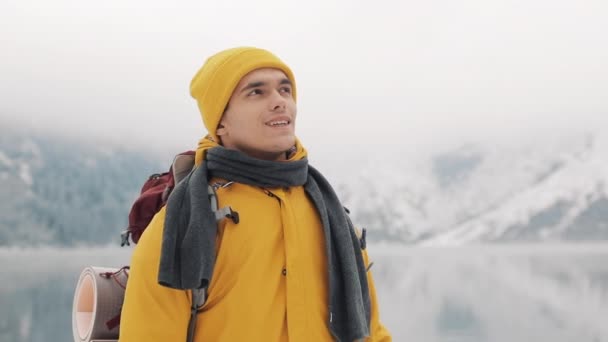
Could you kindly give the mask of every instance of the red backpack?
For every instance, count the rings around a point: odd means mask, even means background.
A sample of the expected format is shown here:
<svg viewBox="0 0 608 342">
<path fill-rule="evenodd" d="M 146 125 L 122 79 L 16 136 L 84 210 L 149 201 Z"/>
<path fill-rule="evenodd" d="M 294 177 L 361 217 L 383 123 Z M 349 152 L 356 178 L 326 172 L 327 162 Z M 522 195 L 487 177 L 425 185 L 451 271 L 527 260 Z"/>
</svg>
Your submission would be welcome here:
<svg viewBox="0 0 608 342">
<path fill-rule="evenodd" d="M 129 224 L 126 230 L 121 233 L 121 246 L 130 245 L 129 238 L 136 244 L 154 216 L 166 203 L 171 192 L 175 186 L 177 178 L 177 183 L 190 172 L 194 164 L 195 151 L 188 151 L 180 153 L 176 156 L 172 165 L 168 172 L 153 174 L 146 180 L 141 189 L 140 194 L 133 204 L 129 214 Z"/>
</svg>

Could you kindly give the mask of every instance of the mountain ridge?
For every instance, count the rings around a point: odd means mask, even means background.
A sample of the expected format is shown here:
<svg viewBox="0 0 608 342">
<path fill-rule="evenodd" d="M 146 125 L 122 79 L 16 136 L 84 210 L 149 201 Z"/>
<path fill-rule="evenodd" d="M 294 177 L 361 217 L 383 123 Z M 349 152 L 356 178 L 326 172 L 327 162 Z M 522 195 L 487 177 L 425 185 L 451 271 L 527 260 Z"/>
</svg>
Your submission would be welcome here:
<svg viewBox="0 0 608 342">
<path fill-rule="evenodd" d="M 451 149 L 422 151 L 394 149 L 378 153 L 363 161 L 351 162 L 338 161 L 323 155 L 315 165 L 327 175 L 357 226 L 367 228 L 370 241 L 423 245 L 455 245 L 471 243 L 487 243 L 608 240 L 608 164 L 602 156 L 608 155 L 607 143 L 597 135 L 586 134 L 564 139 L 542 140 L 506 146 L 488 143 L 465 143 Z M 151 174 L 168 169 L 170 158 L 166 155 L 140 152 L 137 148 L 60 137 L 17 129 L 8 131 L 0 139 L 0 185 L 4 190 L 0 196 L 0 245 L 68 245 L 117 243 L 119 233 L 127 224 L 128 211 L 146 177 Z M 357 169 L 347 169 L 352 165 L 357 165 Z"/>
</svg>

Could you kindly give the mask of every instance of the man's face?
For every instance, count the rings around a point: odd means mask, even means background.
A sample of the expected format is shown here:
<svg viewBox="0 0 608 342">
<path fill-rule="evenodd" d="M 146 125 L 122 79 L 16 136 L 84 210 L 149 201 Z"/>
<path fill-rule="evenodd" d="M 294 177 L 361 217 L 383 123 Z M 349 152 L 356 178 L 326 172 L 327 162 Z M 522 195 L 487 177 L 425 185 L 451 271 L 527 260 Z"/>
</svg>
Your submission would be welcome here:
<svg viewBox="0 0 608 342">
<path fill-rule="evenodd" d="M 220 137 L 222 145 L 227 148 L 238 150 L 258 159 L 275 160 L 282 160 L 286 158 L 285 154 L 295 143 L 295 122 L 297 109 L 292 93 L 292 85 L 288 78 L 281 70 L 270 68 L 263 68 L 255 70 L 244 76 L 234 90 L 216 133 Z"/>
</svg>

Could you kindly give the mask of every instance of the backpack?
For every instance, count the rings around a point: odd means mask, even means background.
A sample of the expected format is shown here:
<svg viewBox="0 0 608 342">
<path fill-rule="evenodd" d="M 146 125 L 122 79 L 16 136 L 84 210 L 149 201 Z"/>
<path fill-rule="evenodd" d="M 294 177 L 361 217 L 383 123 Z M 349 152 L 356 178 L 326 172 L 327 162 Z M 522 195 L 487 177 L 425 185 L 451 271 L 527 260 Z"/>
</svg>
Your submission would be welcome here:
<svg viewBox="0 0 608 342">
<path fill-rule="evenodd" d="M 125 266 L 120 269 L 90 266 L 83 270 L 79 278 L 74 296 L 72 318 L 73 339 L 77 342 L 101 339 L 114 342 L 118 340 L 118 333 L 117 329 L 120 324 L 120 316 L 128 275 L 129 266 Z M 129 213 L 129 223 L 127 229 L 121 233 L 121 246 L 130 245 L 129 238 L 136 244 L 154 216 L 166 203 L 172 189 L 193 170 L 195 151 L 185 151 L 175 156 L 173 163 L 167 172 L 153 174 L 144 182 L 139 196 L 134 202 Z M 206 288 L 192 290 L 192 302 L 186 342 L 193 342 L 198 309 L 206 302 Z M 217 222 L 225 218 L 231 218 L 236 224 L 239 220 L 238 213 L 229 207 L 218 209 L 218 203 L 214 185 L 208 185 L 208 194 L 212 210 L 215 214 Z"/>
<path fill-rule="evenodd" d="M 141 189 L 139 197 L 135 201 L 132 206 L 129 215 L 129 224 L 126 230 L 121 233 L 121 246 L 130 245 L 129 236 L 135 245 L 154 216 L 166 203 L 171 192 L 177 183 L 182 179 L 190 172 L 194 165 L 194 151 L 185 151 L 176 156 L 168 172 L 152 174 L 144 183 Z"/>
</svg>

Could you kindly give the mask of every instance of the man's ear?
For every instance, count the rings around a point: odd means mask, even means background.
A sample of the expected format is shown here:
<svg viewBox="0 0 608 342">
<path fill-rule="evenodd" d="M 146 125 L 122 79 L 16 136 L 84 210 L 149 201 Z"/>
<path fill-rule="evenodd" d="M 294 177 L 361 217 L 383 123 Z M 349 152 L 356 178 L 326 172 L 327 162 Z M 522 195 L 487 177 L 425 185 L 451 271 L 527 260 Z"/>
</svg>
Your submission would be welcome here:
<svg viewBox="0 0 608 342">
<path fill-rule="evenodd" d="M 217 128 L 216 131 L 216 135 L 219 137 L 226 134 L 227 133 L 227 129 L 225 127 L 222 123 L 220 123 Z"/>
<path fill-rule="evenodd" d="M 216 135 L 221 141 L 221 136 L 225 135 L 228 133 L 226 128 L 225 125 L 225 116 L 229 106 L 229 104 L 227 104 L 225 109 L 224 110 L 220 119 L 220 121 L 216 129 Z"/>
</svg>

